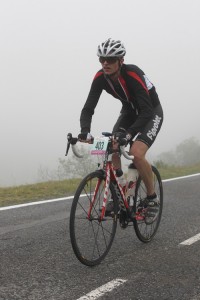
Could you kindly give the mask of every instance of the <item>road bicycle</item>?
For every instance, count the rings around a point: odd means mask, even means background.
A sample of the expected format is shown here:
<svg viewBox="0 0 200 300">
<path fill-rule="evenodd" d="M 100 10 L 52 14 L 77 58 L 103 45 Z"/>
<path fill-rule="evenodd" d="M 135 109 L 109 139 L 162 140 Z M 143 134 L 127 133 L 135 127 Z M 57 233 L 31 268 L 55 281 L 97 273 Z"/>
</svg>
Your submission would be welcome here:
<svg viewBox="0 0 200 300">
<path fill-rule="evenodd" d="M 118 220 L 122 230 L 129 226 L 133 226 L 137 237 L 144 243 L 150 242 L 156 233 L 161 219 L 163 204 L 163 190 L 161 177 L 155 166 L 152 166 L 154 188 L 160 202 L 154 207 L 149 207 L 147 199 L 146 188 L 140 176 L 129 184 L 128 182 L 124 188 L 121 184 L 117 172 L 112 163 L 112 156 L 115 150 L 113 150 L 113 137 L 111 133 L 104 132 L 101 137 L 94 138 L 91 147 L 91 154 L 103 155 L 102 165 L 98 164 L 98 169 L 83 178 L 76 191 L 72 203 L 70 215 L 70 237 L 73 250 L 79 261 L 85 265 L 92 266 L 99 264 L 109 252 L 115 236 Z M 79 158 L 83 157 L 79 151 L 77 146 L 78 138 L 74 138 L 70 132 L 67 137 L 68 141 L 66 153 L 67 156 L 71 144 L 73 153 Z M 129 160 L 133 160 L 133 156 L 129 155 L 124 146 L 119 146 L 117 151 Z M 106 213 L 106 206 L 109 200 L 112 202 L 113 208 L 111 213 Z M 135 186 L 135 193 L 131 204 L 129 190 Z"/>
</svg>

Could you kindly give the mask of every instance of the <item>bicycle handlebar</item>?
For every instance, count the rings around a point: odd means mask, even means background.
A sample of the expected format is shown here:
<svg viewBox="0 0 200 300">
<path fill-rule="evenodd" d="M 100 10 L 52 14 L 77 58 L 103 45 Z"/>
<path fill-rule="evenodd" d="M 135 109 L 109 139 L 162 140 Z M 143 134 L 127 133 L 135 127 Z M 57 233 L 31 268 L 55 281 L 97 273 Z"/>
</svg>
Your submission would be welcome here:
<svg viewBox="0 0 200 300">
<path fill-rule="evenodd" d="M 71 133 L 68 133 L 67 138 L 68 141 L 67 146 L 65 157 L 66 156 L 68 155 L 68 152 L 71 144 L 72 148 L 72 151 L 75 156 L 79 158 L 83 158 L 83 154 L 82 156 L 78 151 L 76 147 L 76 143 L 78 142 L 78 138 L 73 138 Z"/>
<path fill-rule="evenodd" d="M 72 151 L 75 156 L 79 158 L 83 158 L 85 156 L 81 154 L 80 154 L 77 149 L 76 146 L 77 145 L 72 145 Z"/>
<path fill-rule="evenodd" d="M 129 160 L 133 160 L 134 158 L 134 156 L 128 154 L 126 150 L 125 152 L 125 146 L 120 146 L 120 151 L 121 153 L 125 158 Z"/>
<path fill-rule="evenodd" d="M 76 143 L 79 141 L 78 138 L 73 138 L 71 133 L 68 133 L 67 138 L 68 141 L 67 146 L 65 157 L 66 156 L 68 155 L 68 152 L 71 144 L 72 148 L 72 151 L 75 156 L 79 158 L 83 158 L 85 156 L 81 154 L 80 154 L 77 149 Z M 124 146 L 120 146 L 120 151 L 121 153 L 125 158 L 129 160 L 133 160 L 134 158 L 134 156 L 128 154 L 126 150 L 125 152 L 125 146 L 123 145 Z M 91 144 L 91 141 L 89 141 L 85 143 Z M 109 137 L 112 138 L 112 134 L 110 134 Z M 108 133 L 106 133 L 107 135 L 108 137 Z"/>
</svg>

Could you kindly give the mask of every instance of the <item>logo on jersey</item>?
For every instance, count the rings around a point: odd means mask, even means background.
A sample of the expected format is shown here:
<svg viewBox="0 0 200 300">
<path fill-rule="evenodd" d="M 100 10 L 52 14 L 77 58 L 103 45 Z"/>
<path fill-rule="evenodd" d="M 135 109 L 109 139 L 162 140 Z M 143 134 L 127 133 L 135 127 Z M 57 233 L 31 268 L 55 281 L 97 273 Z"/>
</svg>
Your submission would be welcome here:
<svg viewBox="0 0 200 300">
<path fill-rule="evenodd" d="M 144 77 L 147 88 L 149 91 L 153 86 L 153 85 L 150 81 L 146 75 L 143 75 L 143 77 Z"/>
<path fill-rule="evenodd" d="M 156 115 L 153 121 L 153 125 L 152 129 L 148 131 L 147 135 L 149 138 L 149 139 L 153 140 L 153 136 L 154 137 L 156 136 L 159 125 L 162 118 L 157 115 Z"/>
</svg>

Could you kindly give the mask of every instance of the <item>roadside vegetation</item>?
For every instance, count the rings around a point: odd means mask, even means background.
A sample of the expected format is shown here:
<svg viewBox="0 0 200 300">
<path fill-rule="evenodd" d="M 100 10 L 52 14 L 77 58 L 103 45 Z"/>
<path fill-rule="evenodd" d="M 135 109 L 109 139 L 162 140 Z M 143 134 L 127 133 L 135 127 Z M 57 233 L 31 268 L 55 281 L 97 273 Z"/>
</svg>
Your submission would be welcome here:
<svg viewBox="0 0 200 300">
<path fill-rule="evenodd" d="M 30 202 L 50 199 L 64 197 L 68 196 L 73 195 L 81 179 L 82 178 L 76 179 L 70 179 L 53 181 L 49 181 L 35 184 L 27 185 L 16 186 L 14 187 L 0 188 L 0 206 L 6 206 Z M 200 163 L 196 165 L 192 166 L 176 167 L 178 166 L 169 166 L 160 162 L 156 164 L 161 174 L 162 179 L 166 179 L 171 178 L 193 174 L 200 173 Z"/>
<path fill-rule="evenodd" d="M 58 160 L 58 166 L 56 170 L 50 171 L 46 168 L 42 167 L 38 170 L 40 179 L 39 183 L 23 185 L 11 187 L 4 187 L 0 188 L 0 206 L 6 206 L 23 203 L 64 197 L 73 195 L 80 181 L 84 176 L 97 168 L 98 161 L 95 161 L 88 153 L 88 149 L 87 151 L 82 148 L 80 152 L 84 154 L 84 158 L 80 160 L 76 157 Z M 171 178 L 193 174 L 200 173 L 200 146 L 199 141 L 191 137 L 190 139 L 186 140 L 177 146 L 175 150 L 163 153 L 161 153 L 153 163 L 157 167 L 161 174 L 162 179 L 166 179 Z"/>
</svg>

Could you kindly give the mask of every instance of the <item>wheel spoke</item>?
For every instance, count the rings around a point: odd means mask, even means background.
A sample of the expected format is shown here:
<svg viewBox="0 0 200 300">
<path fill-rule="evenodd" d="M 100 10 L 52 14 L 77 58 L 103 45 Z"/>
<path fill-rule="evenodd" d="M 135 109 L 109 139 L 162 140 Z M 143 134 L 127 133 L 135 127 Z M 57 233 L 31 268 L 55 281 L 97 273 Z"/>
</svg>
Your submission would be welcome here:
<svg viewBox="0 0 200 300">
<path fill-rule="evenodd" d="M 136 217 L 134 221 L 134 226 L 136 233 L 136 234 L 140 240 L 144 242 L 148 242 L 152 239 L 156 232 L 158 228 L 160 221 L 162 213 L 163 199 L 163 195 L 162 184 L 160 176 L 158 170 L 154 167 L 152 167 L 154 188 L 160 202 L 159 204 L 152 208 L 148 207 L 148 204 L 146 200 L 147 195 L 146 190 L 146 188 L 143 181 L 139 178 L 137 183 L 136 190 L 136 198 L 134 206 L 135 214 L 136 212 Z"/>
<path fill-rule="evenodd" d="M 105 182 L 100 172 L 96 171 L 85 178 L 80 184 L 74 197 L 71 210 L 70 219 L 70 235 L 73 249 L 78 259 L 84 264 L 91 266 L 101 262 L 108 252 L 112 244 L 116 230 L 117 222 L 117 218 L 106 216 L 101 220 L 101 210 L 103 201 Z M 109 198 L 114 193 L 114 189 L 111 184 L 109 192 Z M 117 215 L 117 208 L 116 213 Z"/>
</svg>

